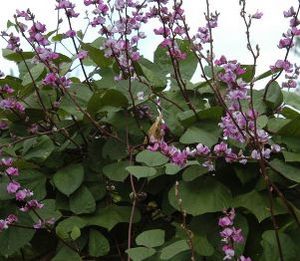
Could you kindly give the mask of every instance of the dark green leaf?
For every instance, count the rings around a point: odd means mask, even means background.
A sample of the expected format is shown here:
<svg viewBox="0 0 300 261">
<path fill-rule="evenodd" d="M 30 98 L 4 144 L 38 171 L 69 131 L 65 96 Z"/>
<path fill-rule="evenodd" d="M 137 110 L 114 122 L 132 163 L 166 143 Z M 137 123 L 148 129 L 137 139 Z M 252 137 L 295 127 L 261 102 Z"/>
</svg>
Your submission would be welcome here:
<svg viewBox="0 0 300 261">
<path fill-rule="evenodd" d="M 136 237 L 136 243 L 137 245 L 141 245 L 149 248 L 161 246 L 165 241 L 165 231 L 161 229 L 155 229 L 151 230 L 148 230 L 143 232 Z"/>
<path fill-rule="evenodd" d="M 152 256 L 156 253 L 156 250 L 152 248 L 141 247 L 137 247 L 135 248 L 127 249 L 125 252 L 128 254 L 133 261 L 141 261 L 146 259 Z"/>
<path fill-rule="evenodd" d="M 129 166 L 125 168 L 128 172 L 134 176 L 139 179 L 140 178 L 152 177 L 152 176 L 156 175 L 157 172 L 155 168 L 144 166 Z"/>
<path fill-rule="evenodd" d="M 210 177 L 202 177 L 192 182 L 180 182 L 178 189 L 179 193 L 179 196 L 182 200 L 182 204 L 183 208 L 187 213 L 195 216 L 207 213 L 221 211 L 229 206 L 231 201 L 231 196 L 230 192 L 224 185 L 220 183 L 216 180 Z M 171 205 L 178 210 L 180 210 L 177 199 L 175 195 L 175 186 L 169 191 L 169 200 Z"/>
<path fill-rule="evenodd" d="M 153 152 L 148 150 L 144 150 L 136 155 L 136 160 L 137 162 L 146 164 L 148 166 L 152 167 L 159 166 L 163 165 L 169 161 L 169 158 L 168 158 L 160 153 L 161 152 Z"/>
<path fill-rule="evenodd" d="M 89 254 L 94 257 L 104 256 L 109 252 L 110 248 L 109 242 L 108 241 L 99 231 L 92 229 L 91 229 L 89 233 L 89 243 L 88 247 L 89 251 Z"/>
<path fill-rule="evenodd" d="M 84 170 L 82 165 L 80 164 L 72 164 L 56 172 L 53 178 L 53 180 L 54 184 L 59 191 L 68 196 L 70 196 L 73 192 L 79 188 L 83 181 L 84 175 Z"/>
<path fill-rule="evenodd" d="M 90 213 L 94 212 L 96 207 L 96 203 L 94 198 L 90 191 L 84 186 L 81 186 L 77 191 L 70 196 L 70 209 L 72 212 L 77 214 Z"/>
</svg>

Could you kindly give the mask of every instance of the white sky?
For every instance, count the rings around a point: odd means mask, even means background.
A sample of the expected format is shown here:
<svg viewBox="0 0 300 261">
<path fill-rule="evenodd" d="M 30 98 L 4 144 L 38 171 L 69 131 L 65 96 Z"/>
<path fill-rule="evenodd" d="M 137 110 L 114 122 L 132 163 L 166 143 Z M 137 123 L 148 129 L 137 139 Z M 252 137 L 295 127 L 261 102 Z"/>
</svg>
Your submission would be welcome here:
<svg viewBox="0 0 300 261">
<path fill-rule="evenodd" d="M 254 21 L 252 28 L 252 33 L 253 43 L 258 43 L 261 50 L 261 55 L 259 59 L 259 71 L 262 72 L 268 70 L 270 64 L 272 64 L 279 58 L 284 57 L 284 51 L 277 48 L 278 42 L 283 32 L 287 30 L 289 23 L 288 19 L 284 19 L 282 14 L 283 10 L 287 10 L 291 5 L 297 6 L 299 0 L 247 0 L 247 8 L 250 13 L 255 13 L 257 9 L 261 11 L 265 14 L 261 20 Z M 216 10 L 221 13 L 219 20 L 219 26 L 215 31 L 214 35 L 215 41 L 215 51 L 217 56 L 222 54 L 231 59 L 235 59 L 244 64 L 251 63 L 251 57 L 246 49 L 245 30 L 239 14 L 240 13 L 239 0 L 211 0 L 211 9 Z M 56 26 L 56 14 L 54 10 L 55 0 L 10 0 L 5 2 L 5 8 L 0 8 L 0 26 L 1 30 L 6 28 L 6 23 L 8 19 L 13 20 L 12 17 L 16 9 L 23 10 L 30 8 L 36 15 L 37 20 L 46 24 L 48 30 L 53 30 Z M 204 25 L 203 14 L 205 7 L 205 0 L 183 0 L 187 18 L 191 28 L 194 30 L 200 25 Z M 154 36 L 144 42 L 141 46 L 142 52 L 147 58 L 152 59 L 153 52 L 161 39 Z M 73 20 L 75 30 L 83 29 L 87 21 L 83 19 L 84 14 L 78 18 Z M 5 61 L 0 56 L 0 69 L 6 73 L 13 67 L 13 63 Z M 87 8 L 82 4 L 83 0 L 72 0 L 77 6 L 76 10 L 83 12 Z M 6 48 L 6 43 L 1 39 L 0 44 L 1 48 Z M 154 24 L 150 24 L 145 31 L 152 31 Z M 292 62 L 297 62 L 295 56 Z"/>
</svg>

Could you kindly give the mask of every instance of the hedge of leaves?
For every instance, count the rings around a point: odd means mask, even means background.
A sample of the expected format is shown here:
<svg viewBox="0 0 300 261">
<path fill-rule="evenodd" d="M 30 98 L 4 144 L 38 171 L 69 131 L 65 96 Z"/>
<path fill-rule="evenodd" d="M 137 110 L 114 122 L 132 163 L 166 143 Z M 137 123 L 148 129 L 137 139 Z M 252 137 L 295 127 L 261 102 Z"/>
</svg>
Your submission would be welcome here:
<svg viewBox="0 0 300 261">
<path fill-rule="evenodd" d="M 194 36 L 186 23 L 181 1 L 118 1 L 84 0 L 85 5 L 92 11 L 89 22 L 100 33 L 100 37 L 89 43 L 85 41 L 85 32 L 72 29 L 72 22 L 79 15 L 71 2 L 57 0 L 58 28 L 50 32 L 30 11 L 18 11 L 1 37 L 7 41 L 7 48 L 3 50 L 3 57 L 18 64 L 19 77 L 2 75 L 0 82 L 1 175 L 0 184 L 0 260 L 155 260 L 230 260 L 251 261 L 300 260 L 300 200 L 300 97 L 288 89 L 295 87 L 299 69 L 287 60 L 293 42 L 300 33 L 297 20 L 298 12 L 291 8 L 283 14 L 291 20 L 289 30 L 280 41 L 279 48 L 286 50 L 285 58 L 277 61 L 265 74 L 257 75 L 255 71 L 259 57 L 259 47 L 251 45 L 250 24 L 261 18 L 263 13 L 246 14 L 246 1 L 241 1 L 241 22 L 245 23 L 249 50 L 253 56 L 253 64 L 245 65 L 223 57 L 217 59 L 213 54 L 213 30 L 217 25 L 218 13 L 211 13 L 207 0 L 206 23 Z M 142 26 L 152 20 L 160 20 L 160 25 L 153 31 L 163 39 L 154 54 L 153 62 L 146 59 L 139 53 L 137 44 L 143 40 Z M 63 53 L 57 51 L 57 47 L 63 45 L 72 51 Z M 196 83 L 190 81 L 195 72 L 202 81 Z M 68 24 L 68 32 L 60 32 L 61 24 Z M 27 41 L 28 48 L 24 51 L 19 38 Z M 75 77 L 73 72 L 77 67 L 82 77 Z M 284 74 L 286 79 L 281 84 L 279 76 Z M 256 85 L 262 86 L 266 81 L 265 88 L 257 90 Z"/>
</svg>

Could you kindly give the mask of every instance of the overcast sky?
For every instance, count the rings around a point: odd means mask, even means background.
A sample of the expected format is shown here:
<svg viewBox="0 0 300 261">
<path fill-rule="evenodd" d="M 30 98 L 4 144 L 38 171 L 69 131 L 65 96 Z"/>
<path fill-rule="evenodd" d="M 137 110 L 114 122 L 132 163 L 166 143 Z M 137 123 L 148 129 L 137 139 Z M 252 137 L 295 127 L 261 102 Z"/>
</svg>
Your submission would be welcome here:
<svg viewBox="0 0 300 261">
<path fill-rule="evenodd" d="M 261 20 L 254 21 L 252 28 L 251 27 L 253 42 L 259 44 L 261 51 L 261 55 L 258 61 L 260 65 L 259 70 L 263 71 L 267 70 L 269 65 L 274 63 L 276 59 L 284 56 L 284 51 L 278 49 L 277 45 L 282 33 L 286 31 L 290 22 L 283 18 L 283 10 L 287 9 L 292 5 L 296 6 L 299 0 L 248 0 L 247 8 L 250 13 L 255 13 L 257 9 L 261 11 L 265 14 Z M 215 51 L 217 56 L 224 54 L 229 58 L 239 60 L 241 63 L 246 64 L 251 62 L 251 57 L 245 48 L 246 44 L 245 39 L 245 30 L 239 14 L 240 12 L 239 0 L 211 0 L 211 9 L 216 10 L 221 13 L 219 20 L 219 26 L 215 31 L 214 35 L 215 41 Z M 25 10 L 29 7 L 36 15 L 36 19 L 46 24 L 49 31 L 56 27 L 56 13 L 54 12 L 55 0 L 10 0 L 5 2 L 5 8 L 0 8 L 0 29 L 5 29 L 7 20 L 11 19 L 16 9 Z M 192 29 L 196 29 L 200 25 L 204 24 L 203 17 L 203 13 L 205 9 L 205 0 L 183 0 L 188 21 Z M 145 41 L 141 47 L 143 54 L 151 60 L 153 52 L 160 39 L 154 37 L 149 40 Z M 81 15 L 78 19 L 73 19 L 74 23 L 74 29 L 80 30 L 87 21 L 83 20 L 84 15 Z M 0 69 L 5 72 L 8 73 L 13 64 L 5 61 L 1 57 L 0 62 Z M 82 12 L 87 8 L 82 4 L 83 0 L 72 0 L 77 6 L 77 10 Z M 145 30 L 152 31 L 154 24 L 150 24 Z M 1 49 L 6 46 L 5 42 L 1 41 Z"/>
</svg>

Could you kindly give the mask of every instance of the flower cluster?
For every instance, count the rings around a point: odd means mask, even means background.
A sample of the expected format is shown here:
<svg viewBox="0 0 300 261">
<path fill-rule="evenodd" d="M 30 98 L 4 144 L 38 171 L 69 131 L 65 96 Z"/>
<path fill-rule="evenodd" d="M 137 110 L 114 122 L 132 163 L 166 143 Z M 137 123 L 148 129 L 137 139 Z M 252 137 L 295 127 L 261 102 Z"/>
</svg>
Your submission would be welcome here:
<svg viewBox="0 0 300 261">
<path fill-rule="evenodd" d="M 74 9 L 75 8 L 75 4 L 74 4 L 67 0 L 59 0 L 58 2 L 58 6 L 57 4 L 56 9 L 61 9 L 65 10 L 66 14 L 69 18 L 76 17 L 80 16 L 79 15 L 79 13 L 76 13 Z"/>
<path fill-rule="evenodd" d="M 236 228 L 234 225 L 234 220 L 236 215 L 234 209 L 229 210 L 231 211 L 225 210 L 224 210 L 223 214 L 225 215 L 220 218 L 219 219 L 218 224 L 222 230 L 220 233 L 220 235 L 224 244 L 222 248 L 223 251 L 225 255 L 224 260 L 230 260 L 234 259 L 236 255 L 235 252 L 235 244 L 240 244 L 244 242 L 244 238 L 242 234 L 242 230 L 240 228 Z M 243 256 L 239 257 L 239 261 L 251 261 L 251 258 L 247 258 Z"/>
<path fill-rule="evenodd" d="M 60 56 L 50 48 L 50 41 L 48 40 L 47 31 L 46 25 L 40 22 L 34 20 L 34 16 L 30 10 L 25 11 L 21 11 L 17 10 L 16 18 L 25 18 L 25 21 L 30 21 L 34 24 L 26 31 L 27 26 L 17 20 L 17 25 L 22 28 L 23 36 L 31 43 L 34 48 L 35 52 L 35 56 L 33 59 L 33 63 L 40 63 L 44 64 L 46 68 L 48 68 L 50 72 L 45 78 L 43 82 L 46 85 L 50 85 L 56 87 L 64 88 L 68 88 L 72 81 L 65 76 L 59 76 L 57 73 L 59 70 L 60 65 L 55 62 Z M 73 9 L 75 5 L 72 4 L 68 1 L 59 1 L 57 8 L 60 9 L 66 9 L 66 13 L 71 17 L 75 17 L 74 9 Z M 13 47 L 12 49 L 16 49 L 16 43 Z"/>
<path fill-rule="evenodd" d="M 290 27 L 287 32 L 283 34 L 283 38 L 279 40 L 278 48 L 281 49 L 287 49 L 287 53 L 294 44 L 294 38 L 300 35 L 300 30 L 298 27 L 300 23 L 300 21 L 296 18 L 297 14 L 292 6 L 290 9 L 286 11 L 283 12 L 285 18 L 290 18 Z M 284 71 L 285 73 L 285 77 L 286 81 L 283 82 L 282 85 L 283 88 L 296 88 L 297 86 L 297 80 L 299 76 L 299 68 L 295 65 L 291 64 L 287 59 L 287 56 L 284 61 L 280 59 L 275 62 L 275 64 L 270 66 L 272 72 L 274 73 Z"/>
<path fill-rule="evenodd" d="M 143 12 L 147 5 L 146 0 L 142 5 L 137 1 L 129 0 L 131 1 L 118 0 L 114 2 L 110 9 L 108 5 L 102 0 L 88 0 L 84 2 L 86 6 L 94 5 L 93 13 L 96 14 L 91 23 L 92 27 L 100 26 L 99 34 L 105 36 L 106 40 L 103 47 L 105 50 L 105 57 L 113 57 L 117 62 L 121 70 L 121 74 L 117 79 L 122 79 L 123 78 L 122 74 L 132 74 L 134 70 L 132 63 L 140 59 L 140 54 L 137 47 L 140 40 L 145 38 L 145 34 L 141 30 L 141 25 L 148 21 L 147 15 Z M 110 10 L 111 12 L 110 17 L 108 16 Z M 112 14 L 116 12 L 116 17 Z M 111 17 L 116 18 L 117 19 L 111 19 Z"/>
<path fill-rule="evenodd" d="M 3 157 L 0 162 L 0 166 L 3 170 L 3 174 L 8 178 L 9 182 L 6 187 L 7 193 L 15 196 L 15 200 L 22 205 L 19 210 L 23 212 L 27 212 L 31 210 L 41 209 L 43 206 L 43 204 L 32 198 L 34 193 L 30 190 L 22 187 L 20 183 L 15 180 L 19 175 L 19 169 L 13 166 L 14 162 L 12 158 L 7 158 Z M 8 228 L 10 224 L 17 222 L 18 218 L 14 215 L 10 215 L 4 220 L 0 220 L 0 231 Z"/>
<path fill-rule="evenodd" d="M 12 214 L 11 213 L 8 217 L 7 215 L 7 218 L 3 220 L 4 219 L 0 219 L 0 232 L 1 232 L 9 228 L 9 226 L 14 224 L 14 223 L 18 221 L 18 220 L 17 216 L 16 216 Z"/>
</svg>

